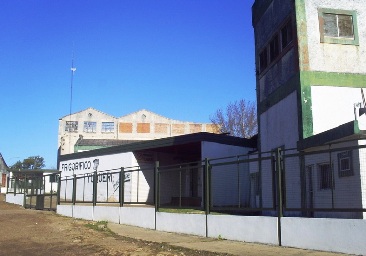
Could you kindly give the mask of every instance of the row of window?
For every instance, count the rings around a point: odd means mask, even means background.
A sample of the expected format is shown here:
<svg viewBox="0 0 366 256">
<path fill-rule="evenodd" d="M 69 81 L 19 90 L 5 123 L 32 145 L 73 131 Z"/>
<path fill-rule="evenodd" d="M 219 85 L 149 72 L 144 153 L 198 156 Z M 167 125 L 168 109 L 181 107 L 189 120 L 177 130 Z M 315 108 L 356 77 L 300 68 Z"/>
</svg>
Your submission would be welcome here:
<svg viewBox="0 0 366 256">
<path fill-rule="evenodd" d="M 321 163 L 323 164 L 318 164 L 318 173 L 319 189 L 321 190 L 334 189 L 335 187 L 333 175 L 332 170 L 333 166 L 332 166 L 328 163 Z M 354 174 L 352 166 L 352 155 L 351 151 L 344 151 L 346 152 L 342 152 L 337 155 L 338 159 L 338 177 L 340 178 L 344 177 L 353 176 Z M 307 168 L 312 168 L 312 165 Z"/>
<path fill-rule="evenodd" d="M 97 129 L 97 122 L 85 121 L 84 120 L 83 132 L 88 133 L 96 133 Z M 103 133 L 113 133 L 115 129 L 115 123 L 113 122 L 102 122 L 101 131 Z M 78 121 L 66 121 L 65 130 L 67 132 L 78 132 Z"/>
<path fill-rule="evenodd" d="M 259 54 L 259 63 L 260 73 L 264 71 L 269 65 L 275 61 L 280 54 L 282 52 L 292 43 L 293 39 L 293 33 L 292 22 L 290 18 L 285 24 L 278 32 L 276 32 L 270 41 Z"/>
</svg>

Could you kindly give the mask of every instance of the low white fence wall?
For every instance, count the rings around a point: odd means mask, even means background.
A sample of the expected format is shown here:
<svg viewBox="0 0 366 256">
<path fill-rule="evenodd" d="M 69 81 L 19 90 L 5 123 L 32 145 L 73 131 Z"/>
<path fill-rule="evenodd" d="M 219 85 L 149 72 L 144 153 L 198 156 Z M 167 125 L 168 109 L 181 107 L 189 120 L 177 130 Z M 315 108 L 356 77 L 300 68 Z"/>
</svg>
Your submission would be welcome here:
<svg viewBox="0 0 366 256">
<path fill-rule="evenodd" d="M 156 212 L 154 208 L 142 207 L 87 206 L 73 205 L 57 205 L 57 213 L 62 215 L 71 217 L 97 221 L 107 221 L 163 231 L 205 236 L 216 238 L 221 237 L 225 239 L 247 242 L 252 242 L 279 245 L 278 230 L 278 217 L 250 216 L 214 215 L 207 215 L 207 221 L 205 214 L 187 214 Z M 314 250 L 318 250 L 361 255 L 366 255 L 366 243 L 363 241 L 366 236 L 366 220 L 311 218 L 289 217 L 281 218 L 281 237 L 282 245 L 292 247 Z"/>
<path fill-rule="evenodd" d="M 156 229 L 162 231 L 181 233 L 202 236 L 206 236 L 206 215 L 202 214 L 186 214 L 172 213 L 156 212 Z"/>
<path fill-rule="evenodd" d="M 6 202 L 9 203 L 15 204 L 19 205 L 24 206 L 24 194 L 15 194 L 15 195 L 10 193 L 8 194 L 6 194 Z"/>
<path fill-rule="evenodd" d="M 287 217 L 281 219 L 282 235 L 282 245 L 287 246 L 307 249 L 337 252 L 351 254 L 362 255 L 366 255 L 366 245 L 365 241 L 366 233 L 366 220 L 342 219 L 308 218 L 295 218 Z"/>
<path fill-rule="evenodd" d="M 207 224 L 208 228 L 208 237 L 216 238 L 220 237 L 225 239 L 242 241 L 247 242 L 254 242 L 261 243 L 278 245 L 278 226 L 276 217 L 250 216 L 242 216 L 220 215 L 208 215 L 208 220 Z"/>
</svg>

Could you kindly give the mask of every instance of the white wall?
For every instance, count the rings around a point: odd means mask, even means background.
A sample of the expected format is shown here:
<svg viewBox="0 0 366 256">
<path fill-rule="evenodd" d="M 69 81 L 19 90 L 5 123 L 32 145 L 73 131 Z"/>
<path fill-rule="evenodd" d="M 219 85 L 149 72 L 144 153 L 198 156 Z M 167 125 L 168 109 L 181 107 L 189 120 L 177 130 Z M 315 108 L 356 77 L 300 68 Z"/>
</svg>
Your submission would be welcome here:
<svg viewBox="0 0 366 256">
<path fill-rule="evenodd" d="M 309 60 L 310 69 L 313 71 L 338 72 L 365 73 L 366 67 L 366 6 L 364 0 L 339 0 L 335 1 L 331 0 L 305 0 L 307 25 Z M 320 43 L 319 21 L 318 14 L 318 8 L 326 8 L 342 10 L 355 10 L 357 13 L 359 40 L 359 46 L 335 44 Z"/>
<path fill-rule="evenodd" d="M 312 109 L 313 121 L 313 131 L 314 135 L 336 127 L 342 124 L 355 120 L 354 108 L 354 104 L 363 102 L 360 88 L 339 87 L 325 86 L 311 86 Z M 366 87 L 366 80 L 365 85 Z"/>
<path fill-rule="evenodd" d="M 24 204 L 24 194 L 16 194 L 16 195 L 9 193 L 10 194 L 6 194 L 6 202 L 9 203 L 15 204 L 23 206 Z"/>
<path fill-rule="evenodd" d="M 249 163 L 242 163 L 240 164 L 234 164 L 218 166 L 213 166 L 211 172 L 211 183 L 212 181 L 211 190 L 212 203 L 214 206 L 235 205 L 240 205 L 248 208 L 250 199 L 249 196 L 250 188 Z M 208 158 L 209 160 L 217 158 L 232 157 L 226 161 L 235 161 L 239 159 L 234 156 L 243 155 L 239 160 L 246 160 L 249 158 L 245 156 L 251 148 L 242 147 L 209 142 L 202 142 L 202 159 Z M 240 188 L 240 192 L 238 189 L 238 176 L 239 174 Z"/>
<path fill-rule="evenodd" d="M 216 238 L 220 237 L 224 239 L 244 241 L 245 242 L 253 242 L 260 243 L 271 244 L 278 245 L 277 224 L 277 217 L 247 216 L 242 216 L 220 215 L 208 215 L 208 237 Z"/>
<path fill-rule="evenodd" d="M 188 234 L 202 236 L 206 236 L 206 225 L 205 223 L 206 219 L 206 215 L 202 214 L 184 214 L 172 213 L 156 212 L 156 230 L 171 232 Z"/>
<path fill-rule="evenodd" d="M 285 146 L 285 148 L 297 148 L 298 134 L 298 116 L 297 95 L 295 91 L 288 96 L 284 99 L 269 109 L 264 113 L 260 115 L 260 130 L 259 132 L 261 144 L 261 151 L 263 152 L 270 151 L 278 147 Z"/>
<path fill-rule="evenodd" d="M 300 248 L 315 250 L 338 252 L 350 254 L 365 255 L 366 251 L 366 244 L 364 240 L 366 233 L 366 220 L 350 220 L 328 219 L 304 218 L 289 218 L 282 218 L 281 222 L 282 232 L 282 245 L 285 246 Z"/>
<path fill-rule="evenodd" d="M 92 201 L 93 177 L 93 171 L 108 171 L 103 174 L 98 173 L 97 196 L 98 201 L 118 201 L 119 195 L 116 189 L 119 185 L 119 173 L 111 174 L 111 172 L 119 172 L 121 167 L 127 167 L 132 166 L 136 161 L 135 157 L 131 151 L 126 153 L 122 153 L 92 157 L 70 160 L 60 162 L 59 170 L 61 171 L 61 178 L 70 177 L 74 174 L 78 176 L 76 187 L 76 199 L 79 200 Z M 61 182 L 61 199 L 65 198 L 65 189 L 66 191 L 67 200 L 71 200 L 72 192 L 72 181 L 68 181 L 68 184 L 66 188 L 66 182 Z M 125 191 L 127 195 L 131 195 L 131 191 Z M 125 188 L 132 188 L 125 183 Z M 95 163 L 97 159 L 98 164 Z M 107 192 L 107 186 L 108 188 L 108 195 Z M 86 178 L 80 178 L 84 176 Z"/>
</svg>

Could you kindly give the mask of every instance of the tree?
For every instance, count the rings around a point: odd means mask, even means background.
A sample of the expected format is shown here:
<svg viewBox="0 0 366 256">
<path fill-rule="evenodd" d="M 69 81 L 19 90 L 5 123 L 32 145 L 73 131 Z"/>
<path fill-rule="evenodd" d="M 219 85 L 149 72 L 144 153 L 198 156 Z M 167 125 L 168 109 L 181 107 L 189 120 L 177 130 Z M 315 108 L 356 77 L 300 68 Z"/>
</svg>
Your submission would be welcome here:
<svg viewBox="0 0 366 256">
<path fill-rule="evenodd" d="M 17 162 L 9 168 L 13 169 L 42 169 L 45 165 L 44 158 L 39 156 L 32 156 L 25 159 L 21 162 L 22 161 L 17 161 Z"/>
<path fill-rule="evenodd" d="M 220 132 L 225 133 L 230 133 L 230 135 L 238 137 L 249 138 L 257 134 L 258 130 L 257 122 L 257 118 L 256 103 L 242 99 L 238 101 L 231 102 L 227 105 L 226 109 L 218 109 L 210 119 L 212 123 L 218 125 L 220 128 Z"/>
</svg>

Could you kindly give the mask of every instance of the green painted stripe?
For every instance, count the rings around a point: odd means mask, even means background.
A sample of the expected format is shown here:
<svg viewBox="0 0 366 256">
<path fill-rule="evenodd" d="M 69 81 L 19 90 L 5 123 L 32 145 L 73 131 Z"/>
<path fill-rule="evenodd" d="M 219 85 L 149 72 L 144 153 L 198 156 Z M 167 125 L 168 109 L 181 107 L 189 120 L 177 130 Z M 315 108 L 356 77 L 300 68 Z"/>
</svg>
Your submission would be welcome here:
<svg viewBox="0 0 366 256">
<path fill-rule="evenodd" d="M 299 67 L 301 71 L 305 70 L 309 70 L 309 62 L 308 43 L 307 26 L 306 11 L 305 4 L 305 0 L 295 0 L 296 23 L 297 35 L 298 46 L 299 58 Z"/>
<path fill-rule="evenodd" d="M 309 137 L 313 135 L 313 124 L 312 111 L 311 90 L 311 86 L 330 86 L 339 87 L 362 88 L 366 88 L 366 74 L 337 73 L 333 72 L 310 72 L 304 71 L 300 73 L 301 93 L 301 102 L 302 130 L 300 131 L 303 139 Z"/>
</svg>

